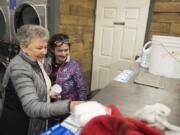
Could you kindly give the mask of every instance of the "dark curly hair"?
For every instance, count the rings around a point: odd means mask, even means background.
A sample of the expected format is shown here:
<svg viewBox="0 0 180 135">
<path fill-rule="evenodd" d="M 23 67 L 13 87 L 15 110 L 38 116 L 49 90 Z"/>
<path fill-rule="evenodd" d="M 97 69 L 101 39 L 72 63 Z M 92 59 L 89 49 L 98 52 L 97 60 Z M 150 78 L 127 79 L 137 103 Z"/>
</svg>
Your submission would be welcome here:
<svg viewBox="0 0 180 135">
<path fill-rule="evenodd" d="M 52 36 L 51 37 L 49 40 L 48 44 L 48 48 L 51 50 L 54 50 L 56 46 L 60 46 L 64 43 L 68 44 L 69 48 L 70 47 L 69 36 L 67 34 L 59 33 L 57 34 L 55 34 Z M 57 44 L 60 43 L 62 44 Z"/>
</svg>

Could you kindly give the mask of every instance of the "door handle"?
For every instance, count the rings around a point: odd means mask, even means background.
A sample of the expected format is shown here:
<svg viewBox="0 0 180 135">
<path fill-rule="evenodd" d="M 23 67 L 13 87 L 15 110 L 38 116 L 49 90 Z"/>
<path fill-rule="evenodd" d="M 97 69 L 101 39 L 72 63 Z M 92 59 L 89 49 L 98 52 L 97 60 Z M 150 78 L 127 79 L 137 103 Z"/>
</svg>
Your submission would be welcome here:
<svg viewBox="0 0 180 135">
<path fill-rule="evenodd" d="M 117 25 L 125 25 L 125 22 L 115 22 L 112 24 Z"/>
</svg>

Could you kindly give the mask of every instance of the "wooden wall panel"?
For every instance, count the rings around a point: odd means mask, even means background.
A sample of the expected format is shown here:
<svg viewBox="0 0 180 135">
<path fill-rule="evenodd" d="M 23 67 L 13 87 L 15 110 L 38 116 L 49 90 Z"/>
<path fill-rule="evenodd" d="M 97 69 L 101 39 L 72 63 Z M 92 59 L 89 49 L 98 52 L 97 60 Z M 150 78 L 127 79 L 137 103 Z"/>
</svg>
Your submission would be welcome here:
<svg viewBox="0 0 180 135">
<path fill-rule="evenodd" d="M 151 39 L 152 35 L 158 35 L 175 36 L 180 36 L 180 0 L 155 0 L 155 2 L 152 19 L 151 25 L 149 33 L 149 35 L 148 39 Z"/>
<path fill-rule="evenodd" d="M 172 23 L 180 23 L 180 13 L 155 13 L 153 17 L 153 22 L 157 22 Z"/>
<path fill-rule="evenodd" d="M 176 24 L 178 23 L 173 23 L 171 26 L 170 33 L 175 34 L 179 34 L 180 36 L 180 23 Z"/>
<path fill-rule="evenodd" d="M 94 20 L 93 18 L 90 18 L 82 16 L 68 15 L 61 15 L 60 18 L 64 18 L 60 20 L 60 25 L 64 24 L 68 25 L 66 24 L 73 25 L 78 25 L 83 26 L 81 25 L 89 26 L 93 26 Z"/>
<path fill-rule="evenodd" d="M 89 92 L 91 76 L 92 55 L 93 44 L 94 28 L 95 12 L 95 8 L 96 0 L 60 0 L 60 22 L 59 24 L 60 32 L 68 34 L 70 37 L 71 45 L 70 54 L 71 52 L 71 57 L 79 61 L 82 66 L 85 79 L 87 83 L 87 89 L 88 87 L 87 93 Z"/>
<path fill-rule="evenodd" d="M 160 22 L 158 23 L 155 22 L 151 24 L 151 30 L 157 32 L 163 32 L 164 33 L 169 32 L 170 28 L 170 23 L 162 23 Z"/>
<path fill-rule="evenodd" d="M 180 5 L 180 2 L 158 2 L 155 4 L 154 11 L 157 12 L 180 12 L 180 7 L 179 9 Z"/>
</svg>

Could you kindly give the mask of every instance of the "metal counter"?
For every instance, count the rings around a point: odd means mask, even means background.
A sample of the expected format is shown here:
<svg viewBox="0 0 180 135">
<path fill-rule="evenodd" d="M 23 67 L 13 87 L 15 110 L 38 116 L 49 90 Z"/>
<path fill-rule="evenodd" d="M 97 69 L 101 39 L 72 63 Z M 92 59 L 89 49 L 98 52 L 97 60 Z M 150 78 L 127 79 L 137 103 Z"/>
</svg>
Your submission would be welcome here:
<svg viewBox="0 0 180 135">
<path fill-rule="evenodd" d="M 131 81 L 127 83 L 123 83 L 115 81 L 113 81 L 94 96 L 91 100 L 97 101 L 105 105 L 107 105 L 111 103 L 115 104 L 121 111 L 124 114 L 131 117 L 134 113 L 140 109 L 142 109 L 145 105 L 156 104 L 154 103 L 159 103 L 163 104 L 167 106 L 171 109 L 171 113 L 168 117 L 168 121 L 172 124 L 176 124 L 174 125 L 180 126 L 180 80 L 176 79 L 171 79 L 165 78 L 163 79 L 164 87 L 164 88 L 159 89 L 152 87 L 142 85 L 134 83 L 134 78 L 135 78 L 137 74 L 135 74 Z M 139 67 L 135 67 L 137 68 L 131 68 L 137 73 L 140 71 Z"/>
</svg>

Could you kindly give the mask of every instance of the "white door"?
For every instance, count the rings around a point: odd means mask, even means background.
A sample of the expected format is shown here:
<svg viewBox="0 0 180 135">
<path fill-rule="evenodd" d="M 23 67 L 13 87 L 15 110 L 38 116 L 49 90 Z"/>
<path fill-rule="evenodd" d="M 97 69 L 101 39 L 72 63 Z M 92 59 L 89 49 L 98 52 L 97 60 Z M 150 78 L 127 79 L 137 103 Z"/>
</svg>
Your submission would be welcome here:
<svg viewBox="0 0 180 135">
<path fill-rule="evenodd" d="M 94 43 L 93 58 L 93 62 L 91 90 L 96 90 L 94 89 L 102 88 L 108 84 L 114 77 L 124 69 L 128 68 L 130 64 L 134 61 L 135 56 L 140 54 L 142 52 L 143 44 L 145 36 L 146 27 L 148 16 L 150 0 L 97 0 L 96 18 L 95 27 L 95 36 Z"/>
</svg>

